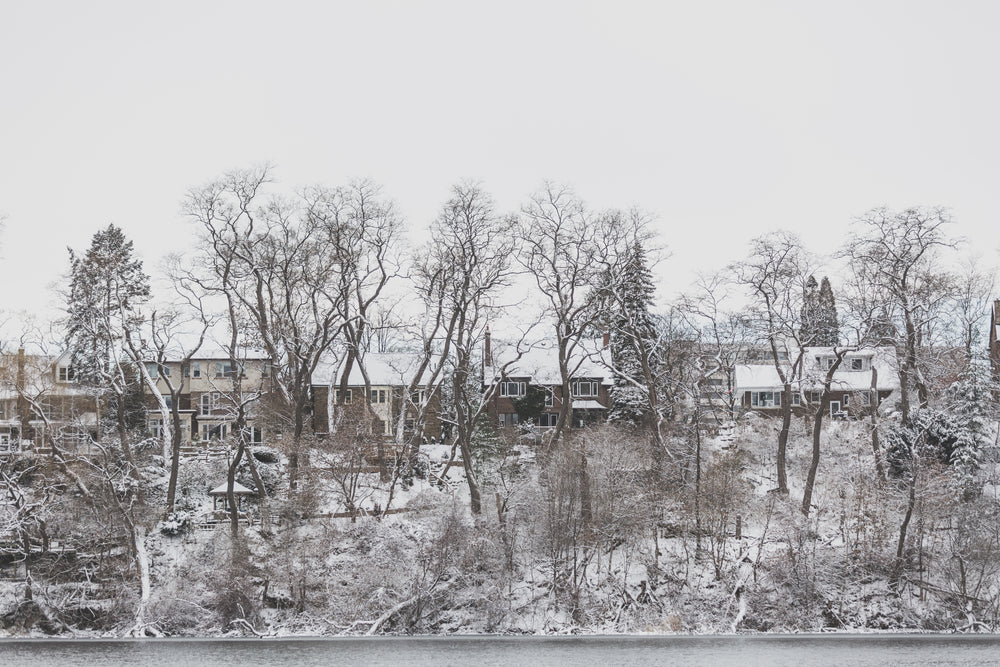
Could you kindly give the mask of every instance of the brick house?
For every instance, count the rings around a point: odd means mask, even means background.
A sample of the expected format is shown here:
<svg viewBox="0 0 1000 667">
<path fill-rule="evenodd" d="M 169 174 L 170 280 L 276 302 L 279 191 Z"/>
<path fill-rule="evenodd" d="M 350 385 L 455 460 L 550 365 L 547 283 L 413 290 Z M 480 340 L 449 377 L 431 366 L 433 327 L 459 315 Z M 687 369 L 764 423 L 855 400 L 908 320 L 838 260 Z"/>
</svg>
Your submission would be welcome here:
<svg viewBox="0 0 1000 667">
<path fill-rule="evenodd" d="M 487 412 L 493 424 L 500 428 L 514 426 L 531 418 L 517 404 L 535 389 L 543 392 L 543 404 L 535 425 L 543 429 L 555 427 L 564 399 L 558 360 L 558 350 L 553 344 L 539 343 L 518 357 L 509 351 L 494 356 L 490 334 L 487 332 L 484 344 L 484 391 L 489 397 Z M 569 364 L 573 371 L 571 383 L 571 427 L 580 427 L 605 418 L 611 405 L 610 390 L 614 383 L 611 368 L 604 360 L 609 353 L 607 334 L 603 338 L 583 341 L 577 348 Z"/>
</svg>

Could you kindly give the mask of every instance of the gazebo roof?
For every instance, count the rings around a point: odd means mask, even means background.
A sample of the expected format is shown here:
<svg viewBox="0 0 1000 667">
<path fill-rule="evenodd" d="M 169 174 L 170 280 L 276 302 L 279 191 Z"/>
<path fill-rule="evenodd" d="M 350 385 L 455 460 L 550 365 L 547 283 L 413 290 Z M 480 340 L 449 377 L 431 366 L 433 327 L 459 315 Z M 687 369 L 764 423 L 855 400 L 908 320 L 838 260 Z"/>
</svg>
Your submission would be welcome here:
<svg viewBox="0 0 1000 667">
<path fill-rule="evenodd" d="M 233 490 L 234 495 L 254 495 L 253 491 L 244 486 L 239 483 L 234 481 Z M 209 491 L 209 496 L 223 496 L 227 495 L 228 483 L 224 483 Z"/>
</svg>

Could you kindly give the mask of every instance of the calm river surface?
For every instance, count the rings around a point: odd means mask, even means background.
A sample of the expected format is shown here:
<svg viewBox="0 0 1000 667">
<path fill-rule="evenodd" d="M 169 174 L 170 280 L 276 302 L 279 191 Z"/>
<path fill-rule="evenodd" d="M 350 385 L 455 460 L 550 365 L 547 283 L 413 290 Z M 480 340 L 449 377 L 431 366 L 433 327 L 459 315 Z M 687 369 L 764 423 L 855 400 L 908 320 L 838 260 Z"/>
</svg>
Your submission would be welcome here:
<svg viewBox="0 0 1000 667">
<path fill-rule="evenodd" d="M 472 665 L 480 667 L 499 665 L 596 665 L 600 667 L 615 665 L 828 665 L 1000 665 L 1000 636 L 912 635 L 837 635 L 735 636 L 686 636 L 482 637 L 478 636 L 362 639 L 358 638 L 311 639 L 221 640 L 166 639 L 162 640 L 0 640 L 0 665 L 34 666 L 41 665 L 104 667 L 114 665 L 195 667 L 201 665 L 224 667 L 258 665 L 292 666 L 329 665 Z"/>
</svg>

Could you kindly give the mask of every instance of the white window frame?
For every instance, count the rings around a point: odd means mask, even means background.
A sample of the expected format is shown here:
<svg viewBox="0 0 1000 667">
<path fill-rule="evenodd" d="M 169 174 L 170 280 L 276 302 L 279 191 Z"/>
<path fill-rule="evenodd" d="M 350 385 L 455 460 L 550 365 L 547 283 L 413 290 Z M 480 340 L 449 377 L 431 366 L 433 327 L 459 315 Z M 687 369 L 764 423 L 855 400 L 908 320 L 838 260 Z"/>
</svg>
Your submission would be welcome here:
<svg viewBox="0 0 1000 667">
<path fill-rule="evenodd" d="M 190 376 L 193 378 L 201 378 L 201 367 L 200 362 L 196 361 L 190 363 Z"/>
<path fill-rule="evenodd" d="M 850 358 L 850 367 L 852 371 L 861 371 L 865 370 L 864 365 L 864 359 L 860 357 Z"/>
<path fill-rule="evenodd" d="M 211 392 L 205 392 L 201 394 L 199 401 L 199 416 L 206 416 L 211 415 L 216 403 Z"/>
<path fill-rule="evenodd" d="M 522 381 L 504 381 L 500 383 L 500 396 L 503 397 L 517 398 L 525 395 L 526 391 L 526 383 Z M 512 388 L 515 393 L 510 393 Z"/>
<path fill-rule="evenodd" d="M 791 406 L 801 406 L 802 398 L 800 392 L 793 390 L 791 397 Z"/>
<path fill-rule="evenodd" d="M 772 408 L 781 407 L 781 391 L 751 391 L 751 407 Z"/>
<path fill-rule="evenodd" d="M 599 382 L 592 380 L 578 380 L 573 383 L 572 388 L 573 396 L 580 398 L 595 398 L 599 396 Z M 584 387 L 586 387 L 586 394 L 584 391 Z"/>
<path fill-rule="evenodd" d="M 74 382 L 75 378 L 75 372 L 72 366 L 60 365 L 57 369 L 57 381 L 64 383 Z"/>
<path fill-rule="evenodd" d="M 870 407 L 872 404 L 872 394 L 870 390 L 860 392 L 861 401 L 861 405 L 865 407 Z"/>
</svg>

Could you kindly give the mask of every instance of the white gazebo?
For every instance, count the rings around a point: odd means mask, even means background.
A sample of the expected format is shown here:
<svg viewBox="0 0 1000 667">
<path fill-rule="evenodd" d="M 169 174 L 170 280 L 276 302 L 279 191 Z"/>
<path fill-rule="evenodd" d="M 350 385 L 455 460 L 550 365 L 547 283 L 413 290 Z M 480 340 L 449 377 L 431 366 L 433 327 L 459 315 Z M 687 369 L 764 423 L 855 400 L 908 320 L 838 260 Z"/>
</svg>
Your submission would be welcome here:
<svg viewBox="0 0 1000 667">
<path fill-rule="evenodd" d="M 219 499 L 223 499 L 223 508 L 226 509 L 226 499 L 228 491 L 228 484 L 224 483 L 209 491 L 209 495 L 213 498 L 213 510 L 217 512 Z M 241 511 L 244 497 L 255 495 L 253 491 L 244 486 L 239 483 L 234 481 L 233 488 L 233 493 L 236 498 L 237 507 L 237 511 Z"/>
</svg>

